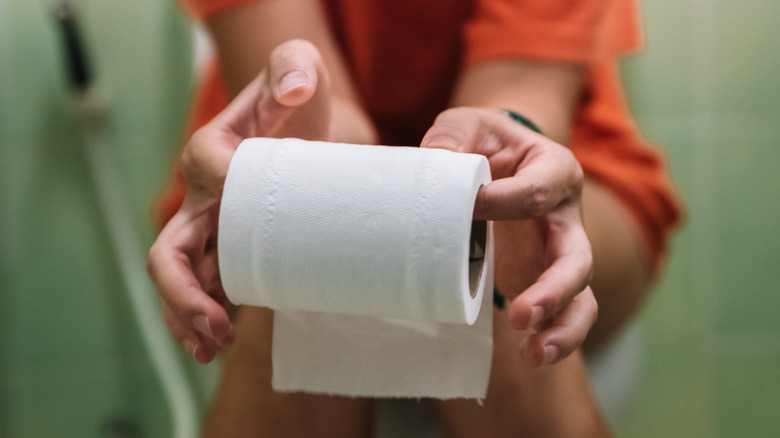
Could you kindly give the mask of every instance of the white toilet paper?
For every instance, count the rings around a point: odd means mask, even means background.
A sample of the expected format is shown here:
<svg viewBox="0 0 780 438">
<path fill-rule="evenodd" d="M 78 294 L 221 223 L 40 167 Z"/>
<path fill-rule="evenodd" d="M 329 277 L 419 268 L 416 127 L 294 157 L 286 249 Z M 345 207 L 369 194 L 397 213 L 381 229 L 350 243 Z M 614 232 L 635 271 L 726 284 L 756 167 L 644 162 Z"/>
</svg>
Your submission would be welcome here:
<svg viewBox="0 0 780 438">
<path fill-rule="evenodd" d="M 483 222 L 471 222 L 477 189 L 490 181 L 488 161 L 482 156 L 432 149 L 352 145 L 285 139 L 245 139 L 232 160 L 224 188 L 220 214 L 218 244 L 221 280 L 229 299 L 235 303 L 275 308 L 273 349 L 273 382 L 275 390 L 319 392 L 357 396 L 460 397 L 484 398 L 492 353 L 491 325 L 491 228 Z"/>
</svg>

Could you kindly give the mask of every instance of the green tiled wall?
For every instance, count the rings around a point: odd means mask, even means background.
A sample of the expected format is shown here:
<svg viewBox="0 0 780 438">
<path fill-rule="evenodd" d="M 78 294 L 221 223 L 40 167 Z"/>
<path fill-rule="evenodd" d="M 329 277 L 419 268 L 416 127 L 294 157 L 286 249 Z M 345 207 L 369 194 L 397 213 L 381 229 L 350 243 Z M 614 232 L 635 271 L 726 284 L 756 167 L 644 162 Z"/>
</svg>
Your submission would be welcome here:
<svg viewBox="0 0 780 438">
<path fill-rule="evenodd" d="M 685 1 L 657 0 L 643 2 L 648 46 L 641 56 L 626 62 L 624 70 L 630 102 L 646 135 L 666 150 L 674 178 L 688 206 L 686 226 L 679 235 L 666 274 L 641 317 L 647 340 L 647 367 L 640 393 L 629 414 L 616 427 L 623 437 L 774 437 L 780 428 L 780 371 L 780 296 L 778 292 L 780 244 L 776 229 L 780 221 L 780 82 L 776 73 L 780 67 L 779 31 L 780 3 L 772 0 L 737 2 L 710 0 Z"/>
<path fill-rule="evenodd" d="M 778 292 L 780 244 L 775 228 L 780 224 L 780 83 L 777 72 L 780 68 L 780 3 L 775 0 L 650 0 L 643 2 L 647 49 L 623 65 L 630 103 L 646 136 L 666 150 L 673 177 L 687 205 L 687 222 L 676 239 L 666 274 L 640 317 L 646 348 L 644 372 L 636 399 L 615 427 L 621 437 L 774 437 L 780 429 L 780 296 Z M 0 0 L 0 407 L 0 437 L 100 436 L 103 424 L 116 419 L 135 421 L 144 436 L 168 436 L 170 427 L 164 399 L 130 314 L 82 151 L 82 137 L 65 91 L 59 42 L 48 1 Z M 153 195 L 164 182 L 188 98 L 190 53 L 188 28 L 172 1 L 135 1 L 77 0 L 97 77 L 111 108 L 110 142 L 144 246 L 152 241 L 147 212 Z"/>
<path fill-rule="evenodd" d="M 0 0 L 0 437 L 105 437 L 104 425 L 118 420 L 134 423 L 143 437 L 168 436 L 170 428 L 168 408 L 140 338 L 115 262 L 84 153 L 83 135 L 66 88 L 60 36 L 57 32 L 52 1 Z M 75 0 L 99 87 L 109 104 L 108 147 L 116 162 L 143 248 L 151 243 L 149 208 L 152 197 L 164 180 L 176 145 L 189 92 L 190 48 L 188 27 L 172 1 L 143 0 L 130 2 Z"/>
</svg>

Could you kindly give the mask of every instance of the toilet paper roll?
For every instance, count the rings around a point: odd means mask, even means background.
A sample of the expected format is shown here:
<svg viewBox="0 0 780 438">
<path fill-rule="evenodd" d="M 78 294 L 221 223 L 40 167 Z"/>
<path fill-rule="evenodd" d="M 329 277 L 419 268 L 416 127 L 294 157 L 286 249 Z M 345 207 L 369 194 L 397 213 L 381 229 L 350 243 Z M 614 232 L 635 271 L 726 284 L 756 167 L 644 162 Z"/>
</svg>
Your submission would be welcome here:
<svg viewBox="0 0 780 438">
<path fill-rule="evenodd" d="M 278 390 L 299 390 L 351 395 L 384 396 L 483 397 L 491 358 L 490 318 L 475 325 L 491 278 L 492 237 L 490 224 L 471 220 L 478 187 L 491 181 L 488 163 L 483 156 L 434 149 L 354 145 L 299 140 L 258 138 L 242 141 L 230 164 L 220 209 L 218 244 L 220 276 L 228 298 L 234 303 L 275 308 L 273 351 L 274 387 Z"/>
<path fill-rule="evenodd" d="M 224 188 L 219 221 L 219 255 L 221 279 L 228 297 L 233 303 L 289 309 L 456 323 L 473 323 L 479 311 L 483 290 L 477 286 L 485 268 L 484 257 L 470 257 L 470 248 L 486 247 L 486 223 L 471 221 L 477 189 L 491 179 L 486 157 L 443 150 L 406 147 L 367 146 L 286 139 L 246 139 L 239 147 L 231 163 Z"/>
</svg>

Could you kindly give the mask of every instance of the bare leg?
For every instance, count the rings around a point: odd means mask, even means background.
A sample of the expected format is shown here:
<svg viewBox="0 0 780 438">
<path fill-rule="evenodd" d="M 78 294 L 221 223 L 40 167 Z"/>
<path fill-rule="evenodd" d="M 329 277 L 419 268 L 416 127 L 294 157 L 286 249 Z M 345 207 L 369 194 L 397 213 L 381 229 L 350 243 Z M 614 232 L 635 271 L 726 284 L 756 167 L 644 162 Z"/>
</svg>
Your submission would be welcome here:
<svg viewBox="0 0 780 438">
<path fill-rule="evenodd" d="M 243 308 L 238 316 L 236 342 L 225 354 L 220 381 L 203 427 L 203 437 L 260 437 L 264 438 L 279 437 L 291 438 L 300 437 L 324 437 L 353 438 L 370 436 L 371 424 L 371 400 L 299 393 L 277 393 L 271 389 L 271 338 L 273 317 L 271 311 L 258 308 Z"/>
<path fill-rule="evenodd" d="M 557 364 L 530 369 L 521 360 L 519 347 L 524 333 L 512 330 L 505 311 L 494 310 L 494 354 L 488 393 L 483 406 L 472 400 L 458 400 L 438 401 L 437 406 L 446 437 L 453 438 L 493 437 L 497 438 L 518 437 L 575 437 L 579 438 L 612 436 L 600 412 L 592 395 L 586 371 L 579 351 Z"/>
<path fill-rule="evenodd" d="M 586 354 L 609 342 L 634 316 L 652 286 L 652 277 L 648 251 L 644 244 L 637 224 L 619 200 L 607 190 L 592 182 L 587 182 L 583 193 L 584 215 L 584 224 L 592 245 L 594 260 L 594 276 L 591 285 L 599 306 L 599 318 L 596 324 L 590 331 L 583 347 Z"/>
<path fill-rule="evenodd" d="M 528 367 L 522 357 L 522 346 L 529 333 L 512 329 L 506 310 L 494 309 L 494 343 L 493 360 L 487 396 L 482 407 L 476 401 L 462 400 L 441 401 L 436 404 L 447 436 L 452 438 L 469 437 L 606 437 L 611 435 L 592 394 L 587 373 L 579 351 L 558 363 L 537 368 Z M 533 283 L 545 268 L 544 243 L 535 221 L 515 221 L 494 223 L 496 260 L 495 277 L 497 287 L 511 300 Z"/>
</svg>

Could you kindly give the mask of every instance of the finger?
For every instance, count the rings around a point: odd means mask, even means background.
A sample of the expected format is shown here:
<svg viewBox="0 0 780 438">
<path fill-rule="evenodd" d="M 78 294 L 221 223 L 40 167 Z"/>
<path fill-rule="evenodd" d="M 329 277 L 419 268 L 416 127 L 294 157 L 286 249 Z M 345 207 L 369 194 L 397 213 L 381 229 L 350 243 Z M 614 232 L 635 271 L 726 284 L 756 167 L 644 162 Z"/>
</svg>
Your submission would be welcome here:
<svg viewBox="0 0 780 438">
<path fill-rule="evenodd" d="M 202 258 L 193 271 L 204 291 L 218 303 L 224 306 L 229 301 L 225 292 L 222 286 L 218 260 L 218 251 L 216 239 L 209 239 L 206 245 Z"/>
<path fill-rule="evenodd" d="M 267 89 L 268 73 L 265 68 L 258 76 L 243 88 L 235 98 L 233 98 L 227 106 L 205 126 L 228 127 L 240 132 L 247 121 L 247 114 L 252 114 L 256 106 L 258 101 L 273 100 L 272 93 Z"/>
<path fill-rule="evenodd" d="M 192 262 L 186 251 L 195 251 L 185 245 L 198 245 L 197 233 L 188 232 L 181 222 L 185 220 L 184 215 L 179 212 L 163 230 L 155 243 L 150 250 L 147 262 L 147 269 L 161 296 L 178 322 L 189 329 L 193 329 L 218 343 L 227 344 L 232 343 L 233 329 L 226 311 L 206 293 L 192 271 Z M 174 242 L 186 242 L 181 247 Z"/>
<path fill-rule="evenodd" d="M 451 150 L 456 152 L 477 153 L 475 144 L 482 131 L 482 119 L 479 115 L 481 110 L 470 108 L 454 108 L 445 111 L 439 114 L 432 125 L 425 134 L 420 144 L 420 147 L 427 148 L 439 148 Z"/>
<path fill-rule="evenodd" d="M 198 332 L 209 339 L 221 344 L 229 345 L 232 341 L 233 329 L 225 310 L 201 288 L 181 255 L 170 254 L 160 250 L 150 254 L 150 274 L 160 293 L 163 300 L 169 307 L 177 322 L 187 328 Z"/>
<path fill-rule="evenodd" d="M 215 127 L 223 132 L 235 133 L 239 137 L 238 142 L 244 138 L 259 136 L 269 136 L 276 131 L 283 122 L 293 114 L 293 109 L 303 105 L 316 95 L 317 88 L 322 88 L 320 82 L 328 82 L 327 72 L 318 50 L 309 42 L 302 40 L 292 40 L 281 44 L 270 54 L 267 67 L 232 100 L 228 106 L 207 125 Z"/>
<path fill-rule="evenodd" d="M 282 138 L 287 137 L 295 137 L 310 140 L 321 140 L 328 139 L 330 134 L 332 97 L 329 75 L 320 54 L 314 45 L 304 40 L 291 40 L 277 47 L 270 56 L 269 61 L 268 88 L 273 91 L 273 102 L 259 101 L 257 112 L 261 119 L 262 135 Z"/>
<path fill-rule="evenodd" d="M 528 129 L 493 111 L 473 108 L 454 108 L 441 113 L 421 141 L 421 147 L 442 148 L 458 152 L 475 153 L 488 157 L 494 181 L 479 190 L 475 204 L 474 219 L 491 220 L 519 220 L 539 217 L 549 212 L 566 199 L 576 196 L 581 192 L 584 178 L 580 167 L 573 155 L 569 150 L 551 140 Z"/>
<path fill-rule="evenodd" d="M 584 182 L 582 170 L 574 157 L 566 148 L 548 140 L 542 140 L 527 148 L 523 147 L 507 148 L 490 157 L 492 171 L 496 168 L 514 167 L 514 176 L 500 178 L 502 170 L 493 172 L 497 179 L 482 187 L 478 192 L 475 207 L 474 219 L 493 220 L 520 220 L 540 217 L 551 211 L 563 202 L 580 195 Z"/>
<path fill-rule="evenodd" d="M 207 339 L 222 345 L 230 345 L 233 340 L 233 328 L 226 311 L 201 288 L 189 269 L 186 262 L 181 262 L 181 256 L 173 255 L 168 255 L 163 252 L 157 252 L 150 256 L 152 267 L 150 272 L 163 300 L 170 310 L 172 318 L 180 325 L 188 330 L 197 332 Z"/>
<path fill-rule="evenodd" d="M 310 99 L 316 91 L 320 74 L 317 72 L 324 72 L 323 62 L 319 52 L 313 44 L 304 40 L 296 39 L 284 43 L 274 49 L 269 58 L 269 73 L 270 87 L 276 100 L 281 104 L 287 106 L 297 106 L 301 105 Z"/>
<path fill-rule="evenodd" d="M 598 314 L 598 306 L 594 294 L 589 286 L 573 299 L 571 305 L 555 319 L 553 323 L 543 331 L 530 336 L 526 342 L 523 350 L 525 358 L 530 365 L 535 366 L 554 363 L 563 359 L 580 347 L 586 338 L 588 332 L 595 322 Z"/>
<path fill-rule="evenodd" d="M 590 244 L 581 223 L 579 206 L 574 204 L 560 207 L 557 211 L 547 216 L 544 224 L 547 229 L 546 251 L 551 263 L 534 284 L 516 297 L 509 306 L 510 318 L 514 327 L 519 330 L 534 328 L 547 319 L 555 316 L 567 306 L 578 293 L 586 288 L 592 277 L 592 254 Z"/>
<path fill-rule="evenodd" d="M 513 157 L 516 164 L 522 157 L 523 150 L 528 148 L 539 139 L 551 140 L 511 120 L 504 115 L 490 109 L 467 107 L 450 108 L 439 114 L 421 141 L 420 147 L 443 148 L 459 152 L 480 154 L 490 158 L 496 154 L 511 149 L 503 158 Z M 493 160 L 491 159 L 491 170 L 495 170 Z"/>
<path fill-rule="evenodd" d="M 174 339 L 188 354 L 199 362 L 204 363 L 210 362 L 216 356 L 216 343 L 211 339 L 207 338 L 198 332 L 185 326 L 179 322 L 169 305 L 163 301 L 161 304 L 163 317 Z"/>
</svg>

